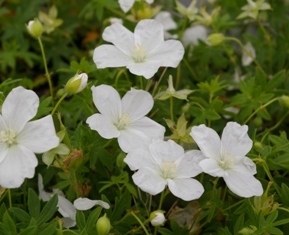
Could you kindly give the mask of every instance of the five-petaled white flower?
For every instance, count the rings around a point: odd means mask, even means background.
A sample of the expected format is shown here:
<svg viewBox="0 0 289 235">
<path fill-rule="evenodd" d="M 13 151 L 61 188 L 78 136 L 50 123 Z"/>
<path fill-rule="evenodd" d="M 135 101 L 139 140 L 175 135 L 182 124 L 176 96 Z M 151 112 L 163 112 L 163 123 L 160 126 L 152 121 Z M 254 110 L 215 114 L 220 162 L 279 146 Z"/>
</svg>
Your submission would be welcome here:
<svg viewBox="0 0 289 235">
<path fill-rule="evenodd" d="M 146 148 L 136 149 L 128 153 L 128 154 L 124 160 L 127 163 L 131 170 L 138 170 L 132 177 L 135 184 L 144 191 L 152 195 L 156 195 L 164 190 L 167 185 L 172 194 L 186 201 L 194 200 L 200 197 L 204 191 L 202 184 L 196 180 L 192 178 L 202 172 L 202 171 L 198 164 L 202 157 L 202 155 L 196 150 L 189 151 L 185 153 L 182 147 L 171 140 L 166 141 L 160 140 L 153 140 L 151 144 Z"/>
<path fill-rule="evenodd" d="M 163 25 L 155 20 L 141 20 L 136 27 L 134 33 L 126 29 L 123 25 L 116 23 L 106 28 L 103 33 L 103 39 L 114 44 L 115 45 L 101 45 L 94 50 L 93 60 L 98 68 L 117 67 L 121 67 L 126 66 L 132 74 L 143 76 L 147 79 L 151 78 L 156 73 L 160 67 L 177 67 L 184 54 L 184 49 L 182 43 L 176 40 L 164 40 L 164 34 Z"/>
<path fill-rule="evenodd" d="M 27 90 L 22 87 L 17 87 L 10 92 L 3 103 L 0 118 L 0 186 L 7 188 L 15 188 L 20 187 L 24 180 L 24 178 L 32 178 L 35 172 L 35 168 L 38 163 L 37 159 L 34 153 L 40 153 L 45 152 L 53 148 L 57 147 L 59 143 L 59 139 L 56 135 L 51 114 L 43 118 L 29 122 L 27 122 L 36 115 L 39 104 L 39 99 L 35 92 Z"/>
<path fill-rule="evenodd" d="M 119 4 L 121 8 L 125 13 L 129 11 L 132 7 L 134 4 L 135 0 L 118 0 Z M 155 1 L 153 0 L 144 0 L 149 4 L 151 4 Z"/>
<path fill-rule="evenodd" d="M 96 87 L 92 86 L 93 100 L 95 105 L 100 113 L 91 116 L 86 120 L 92 130 L 96 130 L 102 137 L 108 139 L 117 138 L 121 149 L 125 152 L 131 151 L 132 149 L 148 145 L 152 139 L 159 139 L 164 137 L 165 128 L 156 122 L 145 116 L 152 108 L 154 102 L 152 97 L 147 91 L 132 89 L 126 93 L 122 100 L 121 99 L 118 93 L 113 87 L 106 85 L 101 85 Z"/>
<path fill-rule="evenodd" d="M 252 175 L 256 174 L 256 165 L 252 160 L 245 156 L 250 150 L 252 147 L 252 141 L 247 134 L 248 128 L 246 125 L 242 126 L 235 122 L 229 122 L 224 129 L 222 135 L 221 139 L 214 130 L 203 125 L 196 126 L 192 128 L 191 135 L 199 147 L 205 158 L 198 163 L 205 173 L 209 174 L 215 177 L 222 177 L 231 191 L 236 194 L 242 197 L 260 196 L 264 192 L 261 183 Z"/>
</svg>

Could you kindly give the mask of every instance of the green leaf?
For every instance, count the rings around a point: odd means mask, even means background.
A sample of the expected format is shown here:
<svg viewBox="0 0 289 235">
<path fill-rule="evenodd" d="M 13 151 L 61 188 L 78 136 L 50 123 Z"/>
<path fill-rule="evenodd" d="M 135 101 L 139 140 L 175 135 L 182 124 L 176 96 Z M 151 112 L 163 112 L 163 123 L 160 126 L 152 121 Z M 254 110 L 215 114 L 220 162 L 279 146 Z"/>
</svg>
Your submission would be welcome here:
<svg viewBox="0 0 289 235">
<path fill-rule="evenodd" d="M 269 232 L 270 234 L 283 235 L 284 233 L 279 229 L 275 227 L 268 227 L 266 230 L 266 232 Z"/>
<path fill-rule="evenodd" d="M 17 231 L 16 226 L 14 222 L 10 216 L 7 210 L 4 214 L 3 219 L 3 226 L 4 230 L 5 230 L 10 233 L 4 233 L 7 234 L 12 235 L 17 234 Z"/>
<path fill-rule="evenodd" d="M 18 235 L 32 235 L 37 234 L 37 226 L 30 226 L 22 230 L 21 231 Z"/>
<path fill-rule="evenodd" d="M 82 211 L 77 211 L 76 216 L 76 221 L 77 227 L 81 230 L 83 230 L 85 228 L 86 224 L 86 222 L 84 214 Z"/>
<path fill-rule="evenodd" d="M 37 219 L 40 213 L 40 202 L 37 194 L 30 188 L 28 190 L 28 206 L 29 214 L 33 217 Z"/>
<path fill-rule="evenodd" d="M 37 219 L 37 223 L 40 225 L 46 222 L 55 214 L 58 209 L 57 206 L 58 200 L 58 196 L 55 194 L 46 204 L 42 210 L 38 218 Z"/>
<path fill-rule="evenodd" d="M 30 220 L 31 220 L 31 216 L 25 211 L 24 210 L 19 208 L 14 207 L 9 209 L 11 211 L 12 211 L 15 216 L 19 221 L 29 224 Z"/>
<path fill-rule="evenodd" d="M 98 219 L 102 210 L 102 207 L 98 207 L 92 211 L 89 216 L 87 220 L 87 221 L 86 225 L 87 229 L 91 229 L 91 228 L 95 227 L 96 222 Z"/>
<path fill-rule="evenodd" d="M 277 219 L 278 215 L 278 210 L 275 210 L 275 211 L 269 214 L 266 219 L 266 223 L 270 225 L 271 224 Z"/>
</svg>

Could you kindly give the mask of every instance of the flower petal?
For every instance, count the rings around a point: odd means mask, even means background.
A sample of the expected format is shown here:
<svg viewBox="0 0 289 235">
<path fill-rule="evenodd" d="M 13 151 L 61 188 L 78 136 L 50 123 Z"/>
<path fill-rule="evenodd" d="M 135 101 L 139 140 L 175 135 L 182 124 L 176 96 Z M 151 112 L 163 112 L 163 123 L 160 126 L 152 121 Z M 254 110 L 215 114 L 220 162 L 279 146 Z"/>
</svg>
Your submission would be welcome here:
<svg viewBox="0 0 289 235">
<path fill-rule="evenodd" d="M 135 121 L 134 122 L 129 124 L 125 130 L 120 131 L 120 136 L 118 137 L 118 141 L 119 145 L 124 152 L 128 152 L 134 149 L 135 149 L 148 146 L 151 143 L 152 139 L 163 139 L 165 130 L 165 128 L 156 122 L 146 117 L 144 117 L 140 119 Z"/>
<path fill-rule="evenodd" d="M 0 137 L 0 164 L 3 161 L 6 156 L 8 151 L 8 147 L 7 144 L 2 142 L 1 139 L 1 135 Z M 2 116 L 0 114 L 0 132 L 6 130 L 7 126 L 6 128 L 5 122 Z"/>
<path fill-rule="evenodd" d="M 129 11 L 133 5 L 135 1 L 136 0 L 118 0 L 119 4 L 121 8 L 125 13 Z"/>
<path fill-rule="evenodd" d="M 76 220 L 74 219 L 72 219 L 68 217 L 65 217 L 61 218 L 61 219 L 63 223 L 63 227 L 68 228 L 74 227 L 76 224 Z"/>
<path fill-rule="evenodd" d="M 94 114 L 88 118 L 86 122 L 92 130 L 94 130 L 98 132 L 100 136 L 101 136 L 106 139 L 117 138 L 120 134 L 116 127 L 111 121 L 112 120 L 107 119 L 104 115 L 100 114 Z"/>
<path fill-rule="evenodd" d="M 133 180 L 135 184 L 145 192 L 146 192 L 152 195 L 155 195 L 161 192 L 165 189 L 165 187 L 167 184 L 166 180 L 165 180 L 158 175 L 155 171 L 149 168 L 141 168 L 138 172 L 134 173 L 132 177 Z"/>
<path fill-rule="evenodd" d="M 248 129 L 247 125 L 242 126 L 235 122 L 228 122 L 226 126 L 223 131 L 221 139 L 222 147 L 222 154 L 227 154 L 229 153 L 233 156 L 238 157 L 243 157 L 249 152 L 252 147 L 253 142 L 252 141 L 249 137 L 247 133 Z"/>
<path fill-rule="evenodd" d="M 137 170 L 143 167 L 148 167 L 152 168 L 155 167 L 155 163 L 152 160 L 152 158 L 150 152 L 149 153 L 148 149 L 138 148 L 140 149 L 135 149 L 129 152 L 124 159 L 124 162 L 128 165 L 131 170 Z"/>
<path fill-rule="evenodd" d="M 59 213 L 64 217 L 68 218 L 66 217 L 73 219 L 71 220 L 76 220 L 76 210 L 72 203 L 64 197 L 60 195 L 58 195 L 58 205 L 57 203 Z"/>
<path fill-rule="evenodd" d="M 132 48 L 134 47 L 135 43 L 135 41 L 134 34 L 126 28 L 121 24 L 117 23 L 115 23 L 105 28 L 105 29 L 102 36 L 104 40 L 113 43 L 120 51 L 128 56 L 130 56 L 132 52 Z M 109 56 L 113 56 L 115 55 L 111 55 Z"/>
<path fill-rule="evenodd" d="M 149 150 L 155 162 L 160 165 L 165 161 L 177 161 L 181 160 L 182 157 L 184 157 L 184 151 L 183 147 L 179 145 L 172 140 L 164 141 L 161 139 L 154 139 L 150 145 L 149 146 Z"/>
<path fill-rule="evenodd" d="M 93 100 L 96 107 L 102 115 L 103 115 L 114 123 L 116 123 L 121 115 L 122 109 L 121 104 L 121 100 L 119 94 L 112 86 L 104 85 L 101 85 L 97 86 L 92 86 L 91 91 L 92 89 L 93 96 Z"/>
<path fill-rule="evenodd" d="M 49 115 L 45 117 L 35 121 L 32 121 L 26 124 L 26 125 L 17 137 L 18 144 L 24 146 L 32 151 L 32 152 L 39 153 L 45 152 L 58 146 L 59 144 L 59 139 L 56 135 L 53 120 L 51 115 Z"/>
<path fill-rule="evenodd" d="M 208 174 L 215 177 L 223 177 L 228 175 L 228 173 L 221 168 L 218 164 L 218 162 L 214 159 L 203 159 L 199 164 L 203 171 Z"/>
<path fill-rule="evenodd" d="M 88 210 L 95 206 L 95 205 L 99 205 L 106 209 L 108 209 L 110 208 L 109 204 L 103 201 L 99 200 L 91 200 L 87 198 L 79 198 L 75 200 L 73 204 L 74 204 L 74 207 L 78 210 Z"/>
<path fill-rule="evenodd" d="M 17 133 L 21 131 L 25 124 L 36 115 L 39 104 L 39 98 L 36 93 L 30 90 L 25 89 L 20 86 L 15 88 L 9 93 L 4 102 L 2 106 L 2 115 L 4 119 L 7 126 L 12 129 Z"/>
<path fill-rule="evenodd" d="M 154 103 L 152 96 L 147 92 L 143 90 L 138 90 L 131 88 L 131 90 L 126 93 L 122 99 L 121 104 L 122 102 L 122 111 L 128 114 L 132 122 L 137 119 L 141 118 L 147 114 L 152 108 Z"/>
<path fill-rule="evenodd" d="M 210 158 L 216 159 L 220 159 L 221 149 L 220 150 L 221 144 L 221 143 L 220 139 L 218 135 L 213 129 L 209 128 L 202 124 L 202 125 L 192 127 L 190 134 L 194 140 L 195 141 L 205 157 Z"/>
<path fill-rule="evenodd" d="M 192 150 L 187 152 L 186 152 L 184 156 L 178 165 L 176 174 L 178 177 L 179 178 L 187 178 L 194 177 L 204 171 L 202 169 L 199 165 L 200 161 L 204 160 L 205 158 L 201 151 L 197 150 Z"/>
<path fill-rule="evenodd" d="M 251 174 L 246 171 L 248 170 L 243 170 L 239 168 L 240 169 L 231 170 L 228 175 L 229 176 L 223 177 L 229 189 L 234 193 L 239 196 L 247 198 L 249 197 L 256 196 L 261 196 L 263 193 L 263 189 L 261 184 L 259 180 L 258 180 Z"/>
<path fill-rule="evenodd" d="M 189 178 L 187 179 L 173 179 L 175 180 L 168 179 L 168 186 L 173 195 L 174 195 L 179 198 L 180 198 L 185 201 L 189 201 L 197 199 L 203 194 L 204 190 L 204 189 L 201 183 L 198 181 L 194 179 Z"/>
<path fill-rule="evenodd" d="M 171 67 L 176 68 L 179 64 L 183 57 L 184 53 L 184 48 L 181 42 L 180 42 L 176 40 L 168 40 L 164 42 L 157 48 L 148 56 L 147 61 L 155 63 L 162 67 Z"/>
<path fill-rule="evenodd" d="M 54 195 L 51 193 L 49 193 L 44 190 L 43 181 L 42 175 L 39 172 L 38 177 L 38 184 L 39 198 L 45 202 L 50 200 L 50 198 Z"/>
<path fill-rule="evenodd" d="M 137 63 L 131 63 L 126 66 L 129 70 L 131 73 L 136 75 L 146 77 L 144 78 L 148 79 L 154 76 L 154 75 L 158 70 L 160 66 L 159 63 L 152 62 L 150 61 L 145 61 L 147 62 Z"/>
<path fill-rule="evenodd" d="M 10 147 L 5 158 L 0 164 L 0 185 L 5 188 L 16 188 L 20 187 L 24 180 L 24 178 L 32 178 L 35 172 L 35 168 L 38 163 L 37 159 L 34 153 L 27 149 L 21 146 L 14 146 Z"/>
<path fill-rule="evenodd" d="M 163 25 L 157 21 L 149 19 L 145 19 L 140 21 L 135 28 L 134 32 L 135 42 L 136 45 L 140 45 L 145 48 L 147 53 L 149 54 L 154 51 L 154 49 L 158 48 L 164 41 L 164 34 Z"/>
<path fill-rule="evenodd" d="M 98 68 L 107 68 L 122 67 L 132 62 L 132 58 L 123 53 L 123 52 L 116 47 L 112 45 L 102 45 L 96 48 L 95 49 L 93 55 L 93 60 L 97 67 Z"/>
<path fill-rule="evenodd" d="M 168 30 L 177 29 L 177 25 L 175 21 L 174 21 L 170 12 L 166 11 L 162 11 L 160 12 L 153 18 L 157 21 L 163 25 L 164 30 Z"/>
</svg>

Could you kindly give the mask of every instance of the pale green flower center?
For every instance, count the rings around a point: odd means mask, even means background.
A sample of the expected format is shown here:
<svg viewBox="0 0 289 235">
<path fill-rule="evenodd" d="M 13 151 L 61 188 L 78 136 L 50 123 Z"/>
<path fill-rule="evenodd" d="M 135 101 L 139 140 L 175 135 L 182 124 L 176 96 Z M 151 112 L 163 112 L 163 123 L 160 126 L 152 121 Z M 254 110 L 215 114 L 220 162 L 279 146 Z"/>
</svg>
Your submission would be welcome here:
<svg viewBox="0 0 289 235">
<path fill-rule="evenodd" d="M 123 112 L 119 118 L 118 122 L 114 125 L 116 126 L 118 130 L 124 130 L 126 127 L 131 121 L 131 120 L 129 116 L 126 112 Z"/>
<path fill-rule="evenodd" d="M 12 145 L 16 144 L 16 135 L 14 131 L 10 128 L 7 129 L 0 132 L 0 140 L 2 143 L 6 143 L 8 146 L 12 146 Z"/>
<path fill-rule="evenodd" d="M 165 160 L 161 166 L 161 173 L 163 178 L 166 179 L 173 179 L 175 176 L 177 168 L 177 166 L 175 162 L 170 160 Z"/>
<path fill-rule="evenodd" d="M 134 60 L 136 63 L 140 63 L 145 61 L 147 55 L 147 51 L 146 50 L 142 45 L 137 44 L 133 47 L 132 52 L 132 56 Z"/>
<path fill-rule="evenodd" d="M 236 162 L 236 158 L 229 153 L 224 153 L 222 157 L 221 156 L 221 160 L 218 161 L 218 165 L 224 170 L 229 170 L 234 166 Z"/>
</svg>

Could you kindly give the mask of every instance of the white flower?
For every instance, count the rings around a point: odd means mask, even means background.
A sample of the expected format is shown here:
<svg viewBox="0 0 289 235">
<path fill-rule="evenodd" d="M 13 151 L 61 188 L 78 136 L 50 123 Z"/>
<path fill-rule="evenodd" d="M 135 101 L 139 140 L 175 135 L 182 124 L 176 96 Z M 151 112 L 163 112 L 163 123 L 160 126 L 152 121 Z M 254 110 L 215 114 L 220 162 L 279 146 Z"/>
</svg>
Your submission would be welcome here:
<svg viewBox="0 0 289 235">
<path fill-rule="evenodd" d="M 170 38 L 175 39 L 178 37 L 175 33 L 175 35 L 172 35 L 168 32 L 166 31 L 177 29 L 177 25 L 175 21 L 174 21 L 170 12 L 164 11 L 160 11 L 154 18 L 154 19 L 163 25 L 164 33 L 164 38 L 166 39 L 170 39 Z"/>
<path fill-rule="evenodd" d="M 132 177 L 135 184 L 144 191 L 152 195 L 155 195 L 162 192 L 167 185 L 173 195 L 187 201 L 193 200 L 199 198 L 204 191 L 203 185 L 196 180 L 191 178 L 197 175 L 202 171 L 198 164 L 202 157 L 196 150 L 190 151 L 185 153 L 182 147 L 171 140 L 166 141 L 160 140 L 153 140 L 151 144 L 145 149 L 136 149 L 128 153 L 128 154 L 124 160 L 127 163 L 131 170 L 138 170 Z"/>
<path fill-rule="evenodd" d="M 91 200 L 87 198 L 79 198 L 75 200 L 73 204 L 74 204 L 74 207 L 78 210 L 88 210 L 97 205 L 99 205 L 106 209 L 108 209 L 110 208 L 109 204 L 101 200 Z"/>
<path fill-rule="evenodd" d="M 121 8 L 125 13 L 129 11 L 132 7 L 134 4 L 135 0 L 118 0 L 119 4 Z M 153 0 L 147 0 L 145 1 L 149 4 L 151 4 L 155 1 Z"/>
<path fill-rule="evenodd" d="M 50 200 L 50 199 L 53 195 L 57 194 L 58 198 L 58 205 L 57 203 L 59 213 L 64 217 L 60 219 L 64 222 L 64 227 L 68 228 L 73 227 L 76 225 L 76 209 L 70 201 L 66 199 L 62 191 L 61 191 L 57 189 L 53 189 L 53 192 L 51 193 L 44 191 L 43 180 L 41 174 L 38 174 L 38 182 L 39 198 L 46 202 Z"/>
<path fill-rule="evenodd" d="M 247 51 L 246 53 L 243 49 L 242 54 L 242 64 L 243 66 L 247 66 L 251 64 L 253 62 L 253 58 L 256 58 L 256 53 L 254 48 L 251 43 L 252 42 L 247 42 L 244 47 Z M 247 52 L 249 52 L 251 56 L 249 56 Z"/>
<path fill-rule="evenodd" d="M 206 41 L 208 32 L 207 33 L 207 28 L 201 25 L 197 25 L 186 29 L 184 32 L 182 39 L 182 42 L 185 47 L 189 46 L 190 45 L 194 46 L 199 45 L 199 40 Z"/>
<path fill-rule="evenodd" d="M 118 142 L 121 148 L 124 152 L 128 152 L 135 148 L 141 147 L 149 144 L 152 139 L 160 138 L 164 137 L 165 128 L 159 124 L 145 116 L 152 108 L 154 102 L 152 97 L 148 92 L 141 90 L 136 90 L 132 88 L 121 100 L 119 94 L 113 87 L 106 85 L 101 85 L 96 87 L 92 86 L 93 100 L 95 105 L 100 113 L 93 115 L 86 120 L 92 130 L 96 130 L 102 137 L 107 139 L 118 138 Z"/>
<path fill-rule="evenodd" d="M 24 178 L 32 178 L 35 172 L 35 168 L 38 163 L 37 159 L 34 153 L 43 153 L 59 145 L 59 139 L 56 135 L 51 114 L 41 119 L 28 122 L 30 120 L 36 115 L 39 104 L 39 99 L 35 92 L 27 90 L 22 87 L 15 88 L 9 93 L 2 106 L 2 110 L 0 116 L 0 186 L 7 188 L 15 188 L 20 187 L 24 180 Z"/>
<path fill-rule="evenodd" d="M 123 25 L 116 23 L 106 28 L 103 33 L 103 39 L 114 44 L 115 45 L 102 45 L 96 48 L 94 51 L 93 59 L 98 68 L 117 67 L 121 67 L 126 66 L 130 72 L 136 75 L 143 76 L 147 79 L 151 78 L 158 70 L 161 66 L 170 67 L 177 67 L 184 54 L 184 49 L 181 43 L 176 40 L 170 40 L 164 41 L 164 32 L 162 24 L 154 20 L 141 20 L 137 25 L 133 33 L 126 29 Z"/>
<path fill-rule="evenodd" d="M 203 171 L 215 177 L 222 177 L 231 191 L 236 194 L 242 197 L 260 196 L 264 192 L 261 183 L 252 175 L 256 174 L 256 165 L 252 160 L 245 156 L 250 150 L 252 147 L 252 141 L 247 134 L 248 128 L 246 125 L 242 126 L 235 122 L 228 122 L 223 131 L 221 139 L 213 129 L 209 128 L 204 125 L 200 125 L 192 128 L 191 135 L 199 147 L 205 159 L 201 160 L 199 164 Z"/>
</svg>

